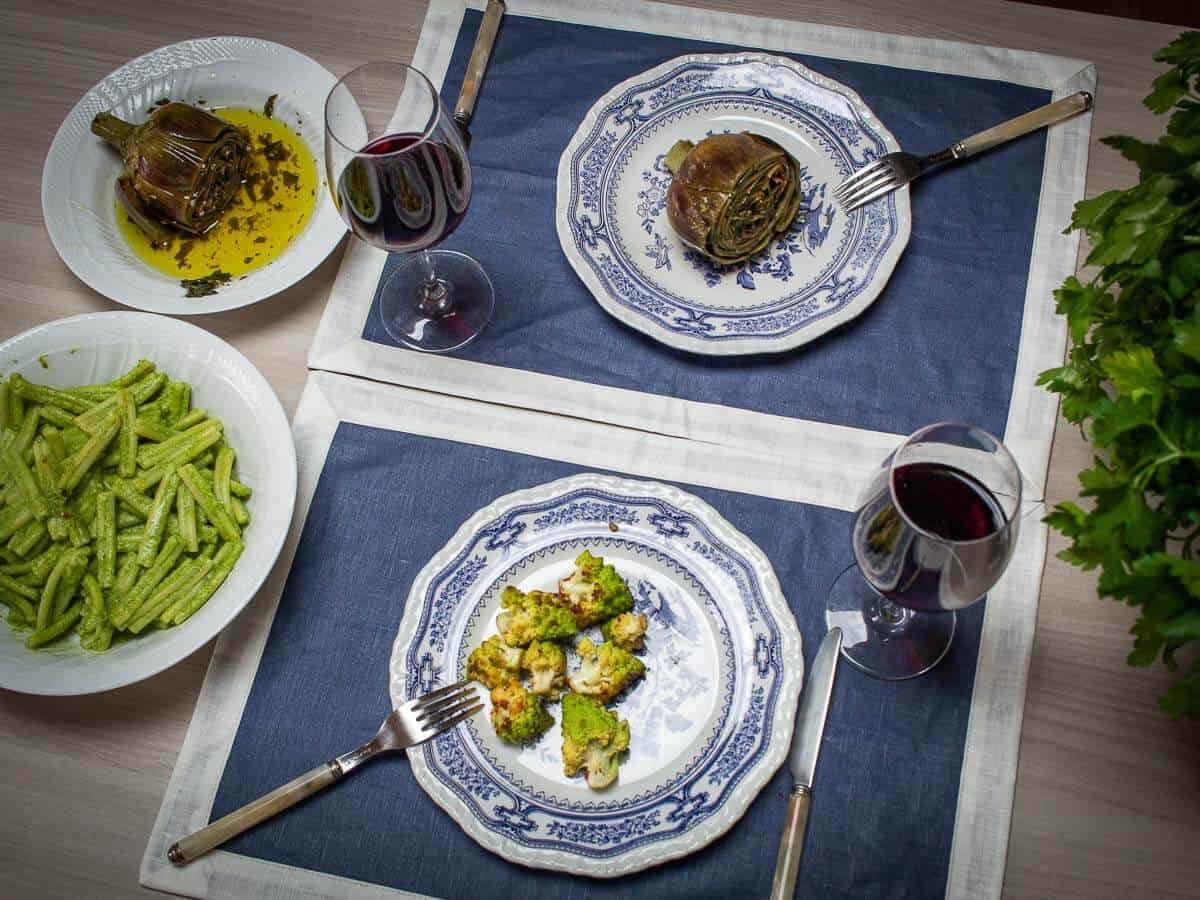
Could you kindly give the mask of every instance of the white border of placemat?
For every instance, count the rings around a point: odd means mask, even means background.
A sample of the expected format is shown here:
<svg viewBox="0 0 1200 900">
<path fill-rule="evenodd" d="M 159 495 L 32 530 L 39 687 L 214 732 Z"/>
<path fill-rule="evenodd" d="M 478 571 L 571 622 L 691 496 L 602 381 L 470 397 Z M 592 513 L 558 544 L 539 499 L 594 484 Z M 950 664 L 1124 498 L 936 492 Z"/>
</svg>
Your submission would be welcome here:
<svg viewBox="0 0 1200 900">
<path fill-rule="evenodd" d="M 843 509 L 852 508 L 862 483 L 840 466 L 752 454 L 742 450 L 423 392 L 324 372 L 312 372 L 292 423 L 299 465 L 299 495 L 291 533 L 276 569 L 260 594 L 220 638 L 141 865 L 141 883 L 147 887 L 194 897 L 229 898 L 311 897 L 391 898 L 416 896 L 407 892 L 217 850 L 182 869 L 166 862 L 166 848 L 177 839 L 207 823 L 312 498 L 338 423 L 344 421 L 494 447 L 647 478 L 701 485 Z M 1020 729 L 1047 536 L 1040 503 L 1027 505 L 1019 543 L 1007 573 L 991 593 L 987 604 L 962 770 L 947 893 L 952 899 L 1000 897 L 1015 785 Z"/>
<path fill-rule="evenodd" d="M 782 447 L 801 448 L 806 456 L 866 471 L 902 439 L 900 435 L 798 419 L 617 388 L 455 358 L 434 356 L 368 341 L 360 337 L 387 254 L 353 239 L 348 247 L 309 354 L 310 367 L 515 406 L 614 423 L 653 432 L 770 453 Z M 1055 100 L 1078 90 L 1096 90 L 1096 68 L 1083 61 L 1038 53 L 715 12 L 654 3 L 618 3 L 613 0 L 509 0 L 511 14 L 649 33 L 663 34 L 999 80 L 1051 89 Z M 1037 372 L 1061 364 L 1066 342 L 1066 323 L 1055 313 L 1051 291 L 1075 270 L 1079 235 L 1064 235 L 1075 202 L 1083 198 L 1092 117 L 1090 112 L 1048 130 L 1039 207 L 1005 439 L 1023 470 L 1030 500 L 1043 499 L 1058 399 L 1035 385 Z M 466 7 L 481 8 L 482 0 L 432 0 L 413 62 L 437 84 L 443 81 Z"/>
</svg>

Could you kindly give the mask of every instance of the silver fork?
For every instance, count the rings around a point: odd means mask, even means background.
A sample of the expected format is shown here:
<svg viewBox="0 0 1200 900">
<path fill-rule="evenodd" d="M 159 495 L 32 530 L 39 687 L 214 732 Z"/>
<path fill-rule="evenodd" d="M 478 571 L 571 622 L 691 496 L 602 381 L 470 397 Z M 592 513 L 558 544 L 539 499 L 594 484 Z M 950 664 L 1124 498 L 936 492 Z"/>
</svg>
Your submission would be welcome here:
<svg viewBox="0 0 1200 900">
<path fill-rule="evenodd" d="M 320 765 L 301 776 L 178 841 L 169 848 L 167 856 L 174 865 L 183 865 L 339 780 L 364 762 L 381 753 L 406 749 L 441 734 L 483 708 L 473 685 L 464 681 L 431 692 L 392 710 L 373 739 L 359 748 Z"/>
<path fill-rule="evenodd" d="M 889 153 L 863 167 L 834 189 L 833 196 L 846 212 L 859 208 L 914 180 L 927 172 L 946 164 L 966 159 L 1031 132 L 1059 122 L 1090 109 L 1094 100 L 1089 92 L 1081 91 L 1050 104 L 1043 106 L 964 139 L 942 151 L 923 157 L 904 152 Z"/>
</svg>

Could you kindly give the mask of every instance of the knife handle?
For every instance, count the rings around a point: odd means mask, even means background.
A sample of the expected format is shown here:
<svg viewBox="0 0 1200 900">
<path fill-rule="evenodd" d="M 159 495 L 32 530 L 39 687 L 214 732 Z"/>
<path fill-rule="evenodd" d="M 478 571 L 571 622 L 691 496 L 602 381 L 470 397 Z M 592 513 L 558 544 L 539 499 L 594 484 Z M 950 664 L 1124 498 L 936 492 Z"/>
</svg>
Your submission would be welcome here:
<svg viewBox="0 0 1200 900">
<path fill-rule="evenodd" d="M 505 7 L 503 0 L 489 0 L 476 39 L 467 67 L 459 97 L 452 117 L 460 127 L 465 129 L 471 120 L 478 95 Z"/>
<path fill-rule="evenodd" d="M 810 801 L 810 789 L 803 785 L 795 785 L 790 795 L 787 813 L 777 859 L 777 863 L 770 896 L 772 900 L 793 900 L 799 862 L 802 853 Z"/>
</svg>

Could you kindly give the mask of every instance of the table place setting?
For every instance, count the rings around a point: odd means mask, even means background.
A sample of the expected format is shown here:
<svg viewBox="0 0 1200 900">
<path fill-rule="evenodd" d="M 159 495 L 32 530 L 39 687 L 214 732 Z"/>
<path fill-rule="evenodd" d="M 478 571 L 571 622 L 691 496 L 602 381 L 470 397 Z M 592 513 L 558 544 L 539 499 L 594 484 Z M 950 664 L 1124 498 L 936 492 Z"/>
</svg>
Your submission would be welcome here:
<svg viewBox="0 0 1200 900">
<path fill-rule="evenodd" d="M 142 863 L 143 885 L 189 896 L 248 896 L 273 890 L 317 896 L 679 896 L 689 893 L 768 896 L 795 780 L 786 761 L 800 701 L 820 672 L 814 658 L 829 628 L 825 599 L 849 563 L 871 561 L 845 547 L 863 486 L 845 473 L 822 472 L 801 458 L 775 458 L 592 423 L 317 372 L 311 374 L 293 424 L 300 470 L 295 526 L 268 588 L 223 634 Z M 896 682 L 864 675 L 844 660 L 832 693 L 797 874 L 796 896 L 859 897 L 891 884 L 917 895 L 981 896 L 1000 892 L 1023 695 L 1047 531 L 1034 515 L 1022 519 L 1004 576 L 981 603 L 960 608 L 951 650 L 929 674 Z M 506 587 L 537 593 L 562 582 L 583 550 L 604 558 L 629 585 L 635 615 L 646 615 L 641 678 L 614 703 L 630 734 L 614 783 L 598 791 L 563 773 L 566 719 L 553 703 L 549 731 L 533 744 L 508 744 L 483 712 L 442 736 L 363 766 L 349 777 L 181 867 L 168 861 L 169 847 L 371 737 L 389 710 L 467 678 L 471 655 L 495 630 Z M 862 643 L 868 620 L 841 620 L 847 645 Z"/>
<path fill-rule="evenodd" d="M 931 421 L 961 419 L 1003 436 L 1025 473 L 1029 499 L 1042 497 L 1055 412 L 1054 400 L 1033 385 L 1037 373 L 1061 361 L 1066 328 L 1044 299 L 1072 271 L 1078 237 L 1062 234 L 1083 191 L 1091 117 L 1085 113 L 945 170 L 848 214 L 837 205 L 832 192 L 862 164 L 899 148 L 929 154 L 1048 104 L 1095 88 L 1095 69 L 1086 62 L 1030 53 L 664 6 L 520 0 L 508 4 L 473 121 L 471 212 L 439 246 L 479 261 L 501 301 L 486 329 L 456 353 L 435 360 L 409 351 L 387 330 L 388 280 L 406 256 L 351 242 L 310 352 L 310 367 L 772 453 L 788 446 L 867 472 L 908 433 Z M 708 132 L 758 129 L 800 161 L 804 222 L 745 264 L 722 266 L 686 244 L 668 221 L 666 155 L 680 138 L 698 143 Z M 440 85 L 448 105 L 457 94 L 482 17 L 475 4 L 432 2 L 412 64 Z"/>
<path fill-rule="evenodd" d="M 1096 74 L 1089 62 L 1044 54 L 614 0 L 431 0 L 412 61 L 363 59 L 339 76 L 285 45 L 243 37 L 194 38 L 128 61 L 82 96 L 55 134 L 42 171 L 42 212 L 54 249 L 82 283 L 131 309 L 52 321 L 0 343 L 0 600 L 9 611 L 0 644 L 0 688 L 33 694 L 83 696 L 149 679 L 217 638 L 210 666 L 140 865 L 142 887 L 193 897 L 999 897 L 1003 885 L 1025 694 L 1048 537 L 1044 496 L 1058 402 L 1034 377 L 1062 361 L 1069 331 L 1047 298 L 1074 271 L 1078 235 L 1064 231 L 1083 192 Z M 306 384 L 290 425 L 269 383 L 239 351 L 202 328 L 167 317 L 237 311 L 297 284 L 350 233 L 347 248 L 307 357 Z"/>
</svg>

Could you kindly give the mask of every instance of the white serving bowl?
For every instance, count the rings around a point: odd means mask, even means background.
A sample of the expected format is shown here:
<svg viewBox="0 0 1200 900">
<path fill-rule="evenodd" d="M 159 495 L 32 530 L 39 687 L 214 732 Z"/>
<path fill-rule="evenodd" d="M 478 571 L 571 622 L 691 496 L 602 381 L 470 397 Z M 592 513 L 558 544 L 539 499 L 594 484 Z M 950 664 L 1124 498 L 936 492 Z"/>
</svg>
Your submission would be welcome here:
<svg viewBox="0 0 1200 900">
<path fill-rule="evenodd" d="M 113 300 L 133 308 L 175 315 L 203 314 L 245 306 L 271 296 L 298 282 L 320 264 L 339 243 L 347 230 L 327 194 L 324 160 L 324 101 L 336 80 L 325 68 L 300 52 L 273 42 L 243 37 L 212 37 L 185 41 L 157 49 L 125 64 L 94 86 L 73 108 L 55 135 L 44 165 L 41 190 L 43 215 L 52 243 L 67 266 L 86 284 Z M 231 106 L 261 108 L 270 95 L 276 95 L 275 116 L 297 129 L 313 157 L 318 173 L 318 194 L 312 217 L 301 233 L 275 260 L 221 287 L 214 296 L 187 298 L 178 280 L 153 269 L 134 255 L 116 225 L 114 182 L 122 167 L 118 155 L 89 129 L 97 112 L 110 111 L 129 122 L 145 122 L 148 107 L 163 97 L 190 102 L 204 101 L 211 107 Z"/>
<path fill-rule="evenodd" d="M 36 651 L 24 647 L 24 637 L 0 621 L 0 688 L 42 695 L 81 695 L 112 689 L 143 680 L 187 657 L 224 628 L 252 599 L 278 557 L 290 525 L 296 494 L 297 462 L 288 420 L 273 389 L 247 358 L 224 341 L 192 324 L 157 315 L 128 312 L 105 312 L 76 316 L 41 325 L 0 344 L 0 377 L 19 373 L 28 380 L 58 387 L 108 381 L 128 370 L 141 358 L 149 359 L 172 378 L 192 385 L 192 403 L 223 421 L 227 441 L 237 452 L 236 475 L 255 492 L 247 504 L 252 519 L 244 534 L 245 550 L 225 583 L 198 612 L 180 626 L 144 634 L 135 640 L 114 643 L 111 649 L 101 654 L 80 649 L 76 635 Z"/>
</svg>

